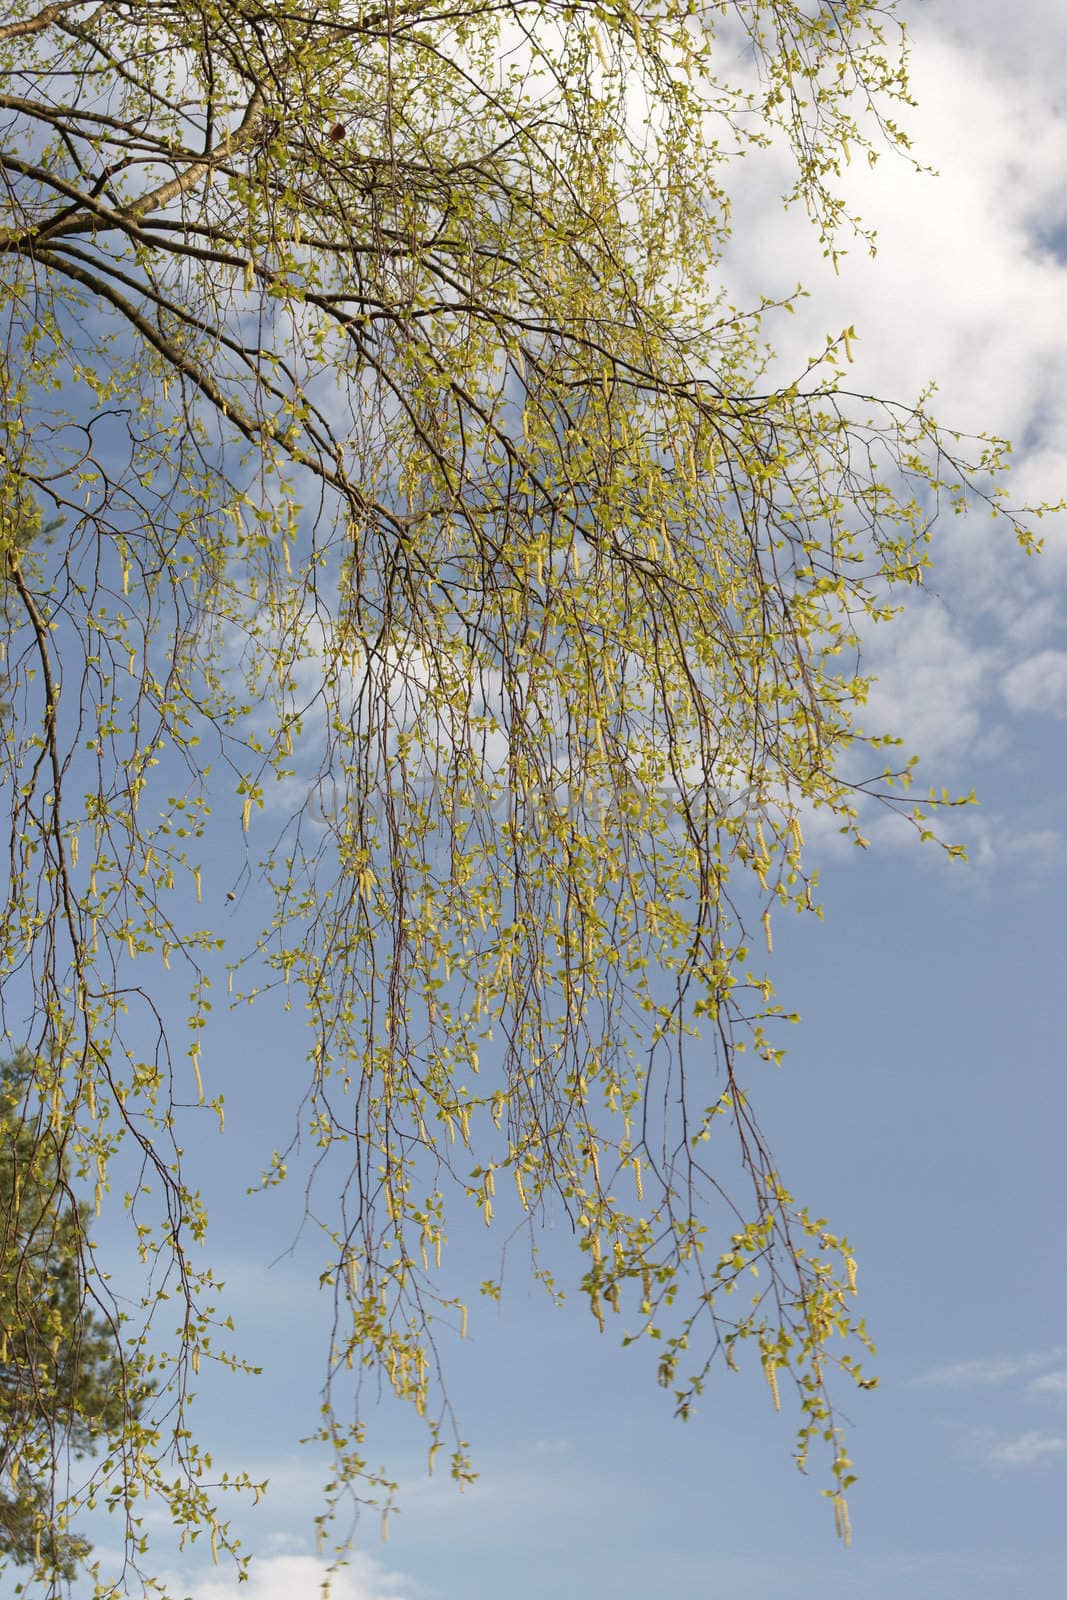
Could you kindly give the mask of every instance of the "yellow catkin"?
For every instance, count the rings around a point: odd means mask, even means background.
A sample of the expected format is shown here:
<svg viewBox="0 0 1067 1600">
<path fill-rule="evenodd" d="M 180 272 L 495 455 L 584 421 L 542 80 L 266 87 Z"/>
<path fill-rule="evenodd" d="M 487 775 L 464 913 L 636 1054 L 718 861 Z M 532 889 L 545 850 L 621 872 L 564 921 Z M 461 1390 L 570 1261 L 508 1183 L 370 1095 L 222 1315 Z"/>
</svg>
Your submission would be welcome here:
<svg viewBox="0 0 1067 1600">
<path fill-rule="evenodd" d="M 851 1543 L 851 1527 L 847 1504 L 843 1495 L 835 1493 L 833 1500 L 836 1530 L 846 1545 Z"/>
</svg>

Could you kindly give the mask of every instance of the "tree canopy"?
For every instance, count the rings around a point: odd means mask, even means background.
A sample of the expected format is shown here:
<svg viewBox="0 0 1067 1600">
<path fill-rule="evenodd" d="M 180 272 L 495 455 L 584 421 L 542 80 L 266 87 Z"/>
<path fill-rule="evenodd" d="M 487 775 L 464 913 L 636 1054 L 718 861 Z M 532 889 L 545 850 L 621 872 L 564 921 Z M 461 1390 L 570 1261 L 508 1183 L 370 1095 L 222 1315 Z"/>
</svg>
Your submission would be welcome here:
<svg viewBox="0 0 1067 1600">
<path fill-rule="evenodd" d="M 202 1106 L 223 1116 L 224 1064 L 212 1047 L 211 998 L 305 1010 L 311 1037 L 293 1097 L 298 1141 L 265 1161 L 265 1184 L 299 1173 L 327 1243 L 335 1308 L 320 1434 L 337 1455 L 332 1496 L 389 1497 L 364 1457 L 363 1379 L 376 1375 L 417 1409 L 460 1480 L 472 1471 L 442 1383 L 443 1338 L 468 1316 L 448 1273 L 445 1219 L 465 1204 L 530 1236 L 533 1271 L 560 1292 L 537 1253 L 537 1224 L 553 1209 L 572 1220 L 591 1314 L 652 1345 L 654 1370 L 684 1417 L 716 1359 L 735 1366 L 750 1347 L 775 1397 L 788 1376 L 799 1400 L 798 1458 L 823 1445 L 839 1526 L 851 1472 L 829 1380 L 866 1378 L 849 1245 L 792 1198 L 762 1137 L 753 1101 L 762 1067 L 783 1049 L 768 965 L 776 917 L 817 908 L 802 828 L 816 809 L 862 845 L 860 799 L 874 796 L 932 834 L 885 730 L 862 730 L 861 636 L 921 574 L 936 509 L 996 498 L 1004 444 L 942 432 L 925 408 L 850 391 L 851 327 L 784 382 L 774 375 L 764 326 L 793 302 L 736 308 L 720 281 L 744 154 L 771 143 L 793 155 L 794 189 L 831 255 L 854 229 L 837 192 L 844 162 L 887 145 L 905 154 L 906 44 L 892 1 L 467 0 L 101 0 L 13 1 L 0 28 L 0 535 L 8 596 L 2 770 L 11 808 L 9 881 L 0 929 L 5 1033 L 28 1041 L 55 1134 L 105 1206 L 115 1160 L 144 1274 L 143 1319 L 111 1327 L 130 1369 L 151 1373 L 152 1403 L 124 1401 L 127 1449 L 103 1454 L 90 1491 L 60 1497 L 58 1517 L 105 1491 L 125 1512 L 130 1559 L 145 1554 L 132 1506 L 151 1492 L 220 1550 L 230 1542 L 186 1408 L 190 1375 L 216 1338 L 213 1279 L 186 1256 L 207 1222 L 181 1157 Z M 259 915 L 247 948 L 228 943 L 217 862 L 238 859 L 227 892 Z M 19 530 L 39 514 L 61 527 L 32 570 Z M 108 1300 L 92 1251 L 70 1245 L 82 1296 Z M 176 1345 L 153 1325 L 162 1289 L 187 1307 Z"/>
</svg>

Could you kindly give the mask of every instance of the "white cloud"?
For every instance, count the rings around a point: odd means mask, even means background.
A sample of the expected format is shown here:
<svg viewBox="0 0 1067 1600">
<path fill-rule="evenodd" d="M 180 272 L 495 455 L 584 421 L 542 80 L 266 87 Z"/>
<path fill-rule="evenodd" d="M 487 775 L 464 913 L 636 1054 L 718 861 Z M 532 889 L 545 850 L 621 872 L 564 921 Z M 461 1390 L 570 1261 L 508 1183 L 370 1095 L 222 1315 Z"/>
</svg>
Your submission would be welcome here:
<svg viewBox="0 0 1067 1600">
<path fill-rule="evenodd" d="M 739 199 L 732 270 L 770 292 L 790 291 L 800 278 L 810 295 L 792 319 L 782 318 L 772 331 L 782 367 L 792 373 L 800 360 L 851 322 L 858 332 L 849 388 L 908 401 L 932 379 L 939 386 L 937 411 L 954 427 L 991 429 L 1022 440 L 1039 422 L 1045 439 L 1062 437 L 1053 420 L 1063 413 L 1062 379 L 1067 360 L 1067 332 L 1062 315 L 1067 265 L 1042 243 L 1064 213 L 1065 121 L 1052 92 L 1011 80 L 988 67 L 962 43 L 929 26 L 912 60 L 913 85 L 919 105 L 904 118 L 919 160 L 938 174 L 919 174 L 901 158 L 884 153 L 873 171 L 862 161 L 845 170 L 842 186 L 851 209 L 878 229 L 876 257 L 854 242 L 834 275 L 800 212 L 783 214 L 772 198 L 786 175 L 781 152 L 755 168 L 756 183 Z"/>
<path fill-rule="evenodd" d="M 416 1592 L 414 1585 L 400 1575 L 387 1570 L 370 1556 L 357 1553 L 349 1565 L 330 1575 L 330 1561 L 313 1555 L 283 1554 L 252 1560 L 247 1583 L 240 1583 L 236 1576 L 220 1576 L 215 1572 L 179 1576 L 171 1580 L 175 1593 L 188 1596 L 190 1600 L 322 1600 L 327 1592 L 330 1600 L 409 1600 Z M 328 1578 L 329 1590 L 323 1590 Z"/>
<path fill-rule="evenodd" d="M 982 702 L 991 663 L 990 652 L 973 642 L 940 604 L 929 600 L 916 600 L 896 622 L 874 633 L 864 666 L 878 676 L 859 718 L 863 728 L 873 734 L 891 733 L 904 739 L 903 755 L 920 754 L 923 774 L 934 778 L 934 769 L 971 748 L 982 726 Z"/>
<path fill-rule="evenodd" d="M 971 1359 L 939 1367 L 921 1375 L 914 1381 L 919 1384 L 947 1388 L 997 1385 L 1052 1365 L 1067 1357 L 1067 1346 L 1057 1346 L 1041 1352 L 1034 1352 L 1012 1357 Z"/>
<path fill-rule="evenodd" d="M 1002 694 L 1008 705 L 1014 710 L 1040 712 L 1061 717 L 1067 714 L 1067 650 L 1047 649 L 1025 659 L 1014 666 L 1005 675 L 1002 686 Z"/>
<path fill-rule="evenodd" d="M 983 1452 L 986 1463 L 994 1468 L 1011 1469 L 1026 1468 L 1067 1451 L 1067 1437 L 1045 1434 L 1032 1429 L 1013 1438 L 987 1443 Z"/>
<path fill-rule="evenodd" d="M 794 315 L 769 324 L 781 377 L 793 377 L 808 356 L 850 322 L 859 333 L 846 388 L 911 401 L 931 379 L 939 386 L 931 408 L 944 425 L 1011 436 L 1017 447 L 1006 486 L 1010 504 L 1061 499 L 1067 492 L 1067 230 L 1067 123 L 1058 75 L 1049 69 L 1049 39 L 1040 5 L 1027 9 L 1028 45 L 1013 33 L 1008 63 L 1002 27 L 992 27 L 996 0 L 980 0 L 992 20 L 983 44 L 969 4 L 965 24 L 919 8 L 912 18 L 917 41 L 911 64 L 918 107 L 903 116 L 919 159 L 941 176 L 919 176 L 906 162 L 884 154 L 873 173 L 860 161 L 844 173 L 848 201 L 878 232 L 878 254 L 872 260 L 854 243 L 834 276 L 799 212 L 784 216 L 773 200 L 786 171 L 777 152 L 750 165 L 749 189 L 738 198 L 729 270 L 732 300 L 789 292 L 799 279 L 810 293 Z M 880 675 L 861 721 L 866 730 L 896 732 L 923 760 L 920 777 L 940 784 L 946 765 L 975 759 L 1011 741 L 1010 713 L 1021 709 L 1067 716 L 1067 653 L 1056 649 L 1067 563 L 1067 516 L 1047 517 L 1037 527 L 1048 553 L 1030 561 L 1017 550 L 1008 523 L 978 513 L 966 519 L 943 518 L 935 532 L 929 590 L 908 595 L 904 618 L 867 636 L 864 667 Z M 868 832 L 891 844 L 905 832 L 874 820 Z"/>
</svg>

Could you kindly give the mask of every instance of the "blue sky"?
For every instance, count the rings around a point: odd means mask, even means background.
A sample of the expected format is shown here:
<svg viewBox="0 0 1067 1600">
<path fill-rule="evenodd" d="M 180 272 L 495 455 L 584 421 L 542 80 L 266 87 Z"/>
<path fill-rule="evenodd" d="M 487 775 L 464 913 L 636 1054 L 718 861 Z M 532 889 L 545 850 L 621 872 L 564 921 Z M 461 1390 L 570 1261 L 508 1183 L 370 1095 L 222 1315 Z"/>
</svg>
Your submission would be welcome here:
<svg viewBox="0 0 1067 1600">
<path fill-rule="evenodd" d="M 1066 1546 L 1061 1517 L 1067 1449 L 1067 1349 L 1062 1272 L 1060 902 L 1063 870 L 1027 879 L 957 867 L 949 878 L 929 854 L 914 861 L 871 856 L 827 868 L 827 924 L 782 940 L 782 988 L 805 1007 L 784 1071 L 762 1096 L 764 1117 L 795 1189 L 849 1230 L 861 1260 L 863 1305 L 878 1339 L 880 1388 L 849 1406 L 860 1481 L 853 1492 L 854 1545 L 840 1547 L 816 1477 L 803 1480 L 789 1462 L 790 1433 L 755 1373 L 717 1380 L 691 1424 L 673 1422 L 645 1355 L 622 1351 L 579 1310 L 554 1314 L 516 1277 L 501 1309 L 476 1309 L 467 1343 L 449 1351 L 453 1393 L 483 1478 L 461 1497 L 447 1480 L 425 1480 L 421 1445 L 401 1419 L 384 1413 L 376 1436 L 402 1475 L 400 1510 L 383 1549 L 376 1520 L 364 1520 L 361 1566 L 336 1588 L 342 1600 L 603 1594 L 629 1600 L 663 1589 L 691 1600 L 720 1593 L 736 1600 L 810 1600 L 828 1594 L 928 1598 L 1058 1594 Z M 249 1545 L 262 1553 L 252 1600 L 316 1594 L 320 1569 L 305 1541 L 321 1478 L 314 1462 L 290 1446 L 314 1400 L 323 1320 L 300 1256 L 264 1273 L 265 1230 L 251 1217 L 220 1222 L 215 1248 L 232 1240 L 235 1296 L 249 1347 L 268 1367 L 263 1379 L 243 1385 L 245 1408 L 217 1425 L 221 1443 L 275 1486 L 260 1512 L 247 1519 Z M 238 1589 L 192 1562 L 181 1571 L 194 1600 L 230 1600 Z M 1036 726 L 1024 754 L 1051 772 L 1056 741 Z"/>
<path fill-rule="evenodd" d="M 857 1472 L 851 1549 L 838 1544 L 817 1469 L 807 1480 L 792 1467 L 790 1417 L 777 1417 L 758 1374 L 718 1375 L 689 1425 L 674 1422 L 646 1352 L 621 1350 L 576 1303 L 561 1314 L 527 1288 L 518 1259 L 502 1307 L 476 1306 L 467 1341 L 450 1349 L 450 1388 L 482 1478 L 461 1497 L 446 1476 L 426 1480 L 421 1437 L 391 1409 L 380 1412 L 371 1446 L 400 1476 L 403 1493 L 385 1546 L 371 1517 L 361 1523 L 355 1564 L 334 1583 L 335 1600 L 464 1600 L 671 1596 L 673 1600 L 825 1600 L 826 1596 L 947 1600 L 1059 1594 L 1067 1561 L 1067 1293 L 1063 1272 L 1063 909 L 1067 884 L 1064 733 L 1067 710 L 1067 518 L 1047 523 L 1047 554 L 1028 562 L 999 528 L 976 518 L 944 527 L 930 581 L 901 622 L 871 641 L 868 662 L 880 675 L 869 718 L 901 732 L 932 781 L 978 790 L 982 805 L 959 820 L 972 863 L 954 867 L 874 816 L 868 853 L 816 836 L 827 917 L 774 929 L 778 998 L 803 1014 L 782 1071 L 762 1085 L 760 1112 L 791 1188 L 850 1235 L 860 1262 L 862 1305 L 878 1345 L 879 1390 L 847 1400 Z M 920 178 L 890 159 L 848 180 L 881 245 L 873 263 L 853 252 L 833 278 L 799 217 L 780 216 L 773 156 L 754 171 L 728 267 L 741 303 L 805 282 L 812 299 L 774 336 L 785 367 L 849 323 L 858 330 L 855 388 L 909 399 L 934 379 L 944 422 L 1005 433 L 1019 442 L 1014 479 L 1020 500 L 1067 493 L 1067 117 L 1063 105 L 1067 20 L 1056 0 L 1017 0 L 1007 34 L 1002 5 L 959 1 L 914 8 L 917 153 L 942 175 Z M 260 1380 L 204 1382 L 201 1419 L 221 1461 L 272 1481 L 263 1506 L 236 1519 L 256 1560 L 247 1587 L 194 1551 L 170 1558 L 177 1592 L 199 1600 L 313 1600 L 325 1569 L 311 1542 L 322 1464 L 295 1442 L 313 1424 L 328 1307 L 317 1294 L 313 1251 L 275 1260 L 294 1232 L 299 1196 L 244 1197 L 290 1098 L 276 1019 L 253 1011 L 225 1023 L 215 1053 L 227 1059 L 228 1133 L 201 1153 L 218 1263 L 245 1354 L 265 1365 Z M 452 1246 L 481 1278 L 493 1270 L 495 1247 L 474 1229 Z"/>
</svg>

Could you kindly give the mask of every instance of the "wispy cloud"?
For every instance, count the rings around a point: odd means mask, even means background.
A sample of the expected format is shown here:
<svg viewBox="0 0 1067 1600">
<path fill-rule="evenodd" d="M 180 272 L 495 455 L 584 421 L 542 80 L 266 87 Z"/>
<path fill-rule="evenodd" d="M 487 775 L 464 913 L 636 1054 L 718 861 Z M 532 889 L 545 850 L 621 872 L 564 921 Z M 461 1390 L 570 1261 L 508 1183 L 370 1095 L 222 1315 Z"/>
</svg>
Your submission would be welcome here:
<svg viewBox="0 0 1067 1600">
<path fill-rule="evenodd" d="M 957 1388 L 999 1385 L 1041 1370 L 1067 1358 L 1067 1346 L 1056 1346 L 1044 1351 L 1005 1357 L 972 1359 L 941 1366 L 921 1375 L 913 1381 L 919 1385 L 946 1388 Z"/>
<path fill-rule="evenodd" d="M 986 1464 L 992 1468 L 1009 1470 L 1024 1469 L 1067 1452 L 1067 1436 L 1045 1434 L 1037 1430 L 1030 1430 L 1015 1437 L 986 1442 L 982 1450 Z"/>
<path fill-rule="evenodd" d="M 1027 1392 L 1041 1397 L 1067 1400 L 1067 1370 L 1062 1369 L 1043 1374 L 1030 1382 L 1027 1387 Z"/>
<path fill-rule="evenodd" d="M 1005 676 L 1002 685 L 1002 695 L 1012 709 L 1054 715 L 1060 717 L 1067 715 L 1067 652 L 1056 649 L 1048 649 L 1028 657 L 1011 668 Z"/>
<path fill-rule="evenodd" d="M 1001 846 L 1004 854 L 1042 866 L 1057 862 L 1063 854 L 1064 837 L 1056 829 L 1042 828 L 1021 833 L 1005 839 Z"/>
</svg>

